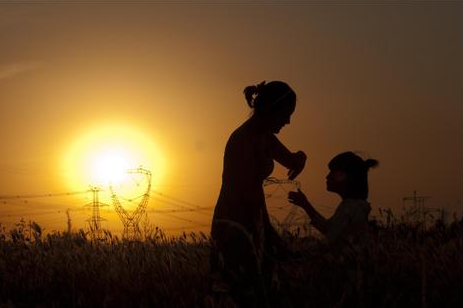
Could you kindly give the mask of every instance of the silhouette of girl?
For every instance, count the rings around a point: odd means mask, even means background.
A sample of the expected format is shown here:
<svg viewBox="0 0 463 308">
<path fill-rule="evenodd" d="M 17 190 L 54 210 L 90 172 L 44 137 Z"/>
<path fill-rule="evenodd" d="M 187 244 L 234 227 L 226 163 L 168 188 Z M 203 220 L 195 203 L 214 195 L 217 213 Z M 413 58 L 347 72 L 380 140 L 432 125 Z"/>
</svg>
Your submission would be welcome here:
<svg viewBox="0 0 463 308">
<path fill-rule="evenodd" d="M 334 252 L 339 253 L 353 242 L 358 242 L 364 236 L 368 223 L 368 216 L 371 209 L 369 202 L 366 201 L 368 197 L 368 172 L 370 168 L 378 166 L 378 161 L 374 159 L 370 159 L 364 160 L 360 157 L 352 152 L 344 152 L 334 157 L 330 162 L 328 166 L 330 171 L 326 177 L 326 190 L 336 193 L 343 199 L 336 209 L 334 214 L 331 218 L 326 219 L 320 214 L 317 211 L 307 199 L 303 192 L 299 190 L 296 192 L 289 192 L 288 197 L 290 202 L 299 206 L 310 216 L 312 225 L 321 232 L 325 236 L 324 243 L 328 245 Z"/>
<path fill-rule="evenodd" d="M 261 274 L 266 253 L 284 251 L 285 245 L 269 221 L 262 184 L 265 179 L 273 172 L 274 160 L 289 169 L 288 174 L 289 179 L 294 179 L 305 167 L 306 155 L 301 151 L 292 154 L 275 136 L 285 125 L 289 124 L 296 105 L 296 94 L 286 83 L 279 81 L 268 82 L 263 82 L 255 86 L 249 86 L 244 89 L 245 98 L 253 112 L 252 116 L 232 133 L 225 148 L 221 189 L 213 216 L 211 234 L 213 245 L 211 256 L 212 290 L 216 296 L 224 295 L 240 307 L 268 307 L 264 283 Z"/>
</svg>

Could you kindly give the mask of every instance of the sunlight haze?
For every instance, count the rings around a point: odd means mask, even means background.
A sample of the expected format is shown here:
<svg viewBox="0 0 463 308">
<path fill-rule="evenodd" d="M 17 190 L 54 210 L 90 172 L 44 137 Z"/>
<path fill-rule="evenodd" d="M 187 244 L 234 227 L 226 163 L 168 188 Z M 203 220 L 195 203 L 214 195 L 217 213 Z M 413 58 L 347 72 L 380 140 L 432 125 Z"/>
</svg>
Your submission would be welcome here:
<svg viewBox="0 0 463 308">
<path fill-rule="evenodd" d="M 290 123 L 277 137 L 292 151 L 302 150 L 308 155 L 306 168 L 297 179 L 316 208 L 325 215 L 331 215 L 340 199 L 324 189 L 329 160 L 338 153 L 351 150 L 379 160 L 380 166 L 369 172 L 370 200 L 375 216 L 380 208 L 390 208 L 400 215 L 404 198 L 414 195 L 430 196 L 425 206 L 445 209 L 451 222 L 454 211 L 461 216 L 463 185 L 463 15 L 460 4 L 448 2 L 371 5 L 271 4 L 234 4 L 230 1 L 221 5 L 191 4 L 105 4 L 32 4 L 26 5 L 0 4 L 0 111 L 2 150 L 0 154 L 0 195 L 6 196 L 83 191 L 94 185 L 123 182 L 123 170 L 144 167 L 152 172 L 152 193 L 147 211 L 150 222 L 172 232 L 198 230 L 209 232 L 212 213 L 221 185 L 223 153 L 229 134 L 251 115 L 242 91 L 245 87 L 262 81 L 283 80 L 297 93 L 297 106 Z M 90 194 L 65 197 L 8 199 L 0 203 L 1 223 L 12 224 L 20 219 L 35 220 L 49 230 L 64 230 L 66 226 L 66 209 L 70 207 L 74 228 L 86 227 L 92 210 L 83 206 L 93 201 Z M 102 208 L 103 226 L 120 232 L 122 225 L 111 205 Z M 273 176 L 284 178 L 287 172 L 277 165 Z M 195 209 L 195 211 L 162 213 L 156 211 Z M 108 192 L 102 192 L 102 201 L 111 204 Z"/>
</svg>

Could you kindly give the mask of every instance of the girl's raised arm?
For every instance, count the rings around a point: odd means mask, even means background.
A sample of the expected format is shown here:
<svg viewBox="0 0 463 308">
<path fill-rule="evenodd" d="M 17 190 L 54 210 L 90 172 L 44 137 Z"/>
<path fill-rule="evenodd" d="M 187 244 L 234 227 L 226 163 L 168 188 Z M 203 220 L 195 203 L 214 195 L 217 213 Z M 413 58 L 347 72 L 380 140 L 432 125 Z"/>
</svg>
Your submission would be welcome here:
<svg viewBox="0 0 463 308">
<path fill-rule="evenodd" d="M 323 234 L 325 234 L 329 231 L 330 220 L 325 219 L 311 204 L 307 199 L 306 195 L 302 191 L 298 190 L 297 192 L 293 191 L 289 192 L 288 197 L 289 202 L 299 206 L 307 213 L 311 220 L 311 224 L 316 228 Z"/>
</svg>

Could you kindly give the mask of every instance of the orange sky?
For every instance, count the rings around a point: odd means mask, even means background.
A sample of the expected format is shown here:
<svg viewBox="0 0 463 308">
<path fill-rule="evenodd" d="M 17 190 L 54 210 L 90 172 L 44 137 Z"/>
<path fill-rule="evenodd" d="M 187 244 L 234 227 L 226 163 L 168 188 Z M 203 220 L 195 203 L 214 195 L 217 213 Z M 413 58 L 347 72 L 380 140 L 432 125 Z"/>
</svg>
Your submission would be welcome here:
<svg viewBox="0 0 463 308">
<path fill-rule="evenodd" d="M 156 184 L 156 167 L 153 168 L 153 187 L 158 191 L 200 206 L 213 207 L 220 187 L 223 150 L 229 134 L 250 115 L 242 93 L 243 87 L 265 80 L 283 80 L 290 84 L 298 94 L 298 104 L 290 126 L 285 127 L 278 137 L 292 150 L 304 150 L 308 157 L 306 169 L 299 177 L 304 191 L 324 215 L 331 215 L 339 199 L 325 191 L 326 165 L 331 157 L 345 150 L 360 150 L 380 161 L 380 167 L 370 172 L 370 198 L 375 214 L 379 207 L 391 207 L 400 213 L 403 197 L 412 195 L 415 189 L 419 195 L 432 196 L 427 205 L 461 213 L 463 178 L 463 20 L 461 3 L 385 5 L 293 4 L 234 4 L 228 0 L 226 4 L 126 5 L 32 4 L 24 5 L 0 4 L 0 111 L 2 150 L 0 154 L 0 195 L 40 193 L 69 191 L 66 172 L 59 162 L 76 139 L 102 125 L 123 125 L 140 132 L 158 146 L 166 162 L 164 179 Z M 50 229 L 65 229 L 65 208 L 77 208 L 91 200 L 81 195 L 73 199 L 40 199 L 0 204 L 1 221 L 17 221 L 21 216 L 33 218 Z M 183 213 L 176 218 L 150 213 L 150 221 L 166 228 L 194 227 L 188 220 L 208 225 L 211 211 L 205 210 L 203 214 Z M 111 209 L 101 212 L 112 229 L 122 228 Z M 83 226 L 91 211 L 76 211 L 72 215 L 76 227 Z M 150 210 L 170 208 L 167 204 L 152 200 Z M 276 168 L 276 176 L 283 177 L 282 169 Z"/>
</svg>

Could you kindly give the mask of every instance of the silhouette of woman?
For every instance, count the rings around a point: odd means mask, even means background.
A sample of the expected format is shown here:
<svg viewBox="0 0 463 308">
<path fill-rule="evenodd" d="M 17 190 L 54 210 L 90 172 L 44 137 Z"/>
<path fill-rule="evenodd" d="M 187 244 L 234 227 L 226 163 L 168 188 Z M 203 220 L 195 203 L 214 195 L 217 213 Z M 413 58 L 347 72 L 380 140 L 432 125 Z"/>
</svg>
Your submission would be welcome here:
<svg viewBox="0 0 463 308">
<path fill-rule="evenodd" d="M 211 255 L 212 291 L 218 297 L 224 296 L 233 301 L 240 307 L 264 307 L 268 306 L 265 288 L 265 282 L 261 275 L 265 254 L 272 252 L 284 252 L 285 245 L 269 221 L 262 184 L 264 180 L 272 173 L 275 160 L 288 169 L 289 179 L 294 179 L 305 167 L 306 155 L 301 151 L 291 153 L 275 136 L 285 125 L 289 124 L 296 105 L 296 94 L 285 82 L 275 81 L 267 83 L 263 82 L 255 86 L 249 86 L 244 89 L 245 98 L 253 112 L 252 116 L 232 133 L 225 148 L 221 190 L 214 212 L 211 233 L 213 243 Z"/>
</svg>

